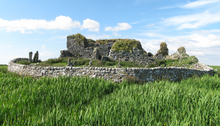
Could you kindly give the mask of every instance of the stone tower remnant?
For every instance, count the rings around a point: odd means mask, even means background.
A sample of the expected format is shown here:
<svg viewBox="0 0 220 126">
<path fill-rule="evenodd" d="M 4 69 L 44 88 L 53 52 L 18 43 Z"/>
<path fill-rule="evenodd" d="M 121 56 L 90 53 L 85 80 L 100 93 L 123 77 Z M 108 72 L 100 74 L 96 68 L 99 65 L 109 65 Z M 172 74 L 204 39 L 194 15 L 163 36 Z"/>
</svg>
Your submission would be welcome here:
<svg viewBox="0 0 220 126">
<path fill-rule="evenodd" d="M 37 50 L 34 56 L 33 62 L 38 62 L 39 55 Z"/>
<path fill-rule="evenodd" d="M 179 47 L 176 52 L 177 53 L 171 54 L 173 55 L 169 55 L 165 58 L 168 59 L 181 59 L 185 57 L 188 58 L 189 56 L 186 52 L 185 47 Z M 197 60 L 198 60 L 198 59 L 197 58 Z"/>
<path fill-rule="evenodd" d="M 32 62 L 32 54 L 34 53 L 30 52 L 29 53 L 29 62 Z"/>
<path fill-rule="evenodd" d="M 160 44 L 160 48 L 157 52 L 153 57 L 155 59 L 165 59 L 165 56 L 168 55 L 168 50 L 166 42 L 161 42 Z"/>
</svg>

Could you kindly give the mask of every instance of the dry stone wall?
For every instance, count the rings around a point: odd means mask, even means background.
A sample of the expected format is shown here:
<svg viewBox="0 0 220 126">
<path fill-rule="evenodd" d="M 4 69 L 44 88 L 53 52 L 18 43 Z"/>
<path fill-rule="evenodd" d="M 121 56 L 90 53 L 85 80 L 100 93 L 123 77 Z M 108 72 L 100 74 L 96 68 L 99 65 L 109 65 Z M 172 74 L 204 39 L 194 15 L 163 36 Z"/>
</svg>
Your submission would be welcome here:
<svg viewBox="0 0 220 126">
<path fill-rule="evenodd" d="M 11 61 L 10 60 L 8 67 L 8 71 L 15 72 L 21 75 L 29 75 L 35 77 L 44 77 L 48 76 L 52 77 L 65 76 L 88 76 L 92 78 L 94 77 L 99 78 L 103 78 L 106 80 L 111 80 L 118 83 L 122 82 L 122 81 L 126 76 L 130 76 L 137 77 L 138 80 L 141 80 L 145 82 L 153 82 L 158 79 L 165 78 L 170 80 L 171 81 L 175 81 L 183 79 L 190 77 L 195 74 L 199 76 L 206 74 L 213 76 L 214 72 L 213 68 L 211 68 L 204 64 L 200 63 L 196 65 L 197 69 L 191 69 L 180 67 L 172 67 L 166 68 L 168 67 L 162 68 L 164 67 L 150 68 L 116 68 L 94 67 L 68 67 L 70 66 L 64 67 L 39 67 L 28 65 L 24 65 L 18 64 L 15 62 L 22 60 L 29 60 L 26 58 L 17 58 Z M 198 68 L 204 66 L 206 66 L 201 70 L 197 70 Z"/>
</svg>

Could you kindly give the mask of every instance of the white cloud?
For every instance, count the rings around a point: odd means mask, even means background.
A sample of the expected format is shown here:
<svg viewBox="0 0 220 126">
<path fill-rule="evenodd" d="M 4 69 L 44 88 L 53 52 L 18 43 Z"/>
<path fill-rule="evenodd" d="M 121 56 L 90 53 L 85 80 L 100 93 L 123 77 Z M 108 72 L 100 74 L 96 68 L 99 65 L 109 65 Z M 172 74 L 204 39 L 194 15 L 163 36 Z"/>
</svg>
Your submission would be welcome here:
<svg viewBox="0 0 220 126">
<path fill-rule="evenodd" d="M 12 48 L 14 46 L 9 45 L 11 46 L 5 46 L 5 48 Z"/>
<path fill-rule="evenodd" d="M 220 51 L 220 36 L 217 34 L 210 33 L 203 35 L 196 33 L 191 33 L 193 34 L 182 36 L 175 36 L 167 37 L 156 39 L 141 39 L 142 46 L 147 52 L 151 52 L 154 54 L 156 54 L 157 50 L 161 47 L 158 45 L 162 42 L 166 42 L 168 46 L 169 51 L 169 55 L 175 53 L 179 47 L 183 46 L 185 47 L 187 52 L 189 55 L 202 56 L 206 56 L 210 55 L 214 57 L 219 57 L 220 53 L 219 49 Z"/>
<path fill-rule="evenodd" d="M 6 29 L 6 32 L 19 31 L 22 33 L 30 33 L 32 31 L 28 31 L 26 32 L 26 30 L 46 29 L 50 29 L 48 30 L 55 29 L 60 29 L 62 30 L 74 28 L 80 28 L 81 26 L 80 22 L 78 21 L 73 21 L 70 17 L 61 15 L 61 16 L 56 17 L 56 19 L 51 21 L 49 21 L 38 19 L 40 20 L 34 19 L 25 19 L 15 20 L 7 21 L 9 20 L 4 20 L 0 18 L 0 28 L 2 28 Z"/>
<path fill-rule="evenodd" d="M 137 24 L 145 21 L 145 19 L 143 19 L 143 20 L 130 23 L 131 24 Z"/>
<path fill-rule="evenodd" d="M 98 36 L 94 34 L 95 35 L 90 35 L 85 37 L 88 39 L 92 39 L 95 40 L 102 39 L 106 39 L 113 38 L 109 35 L 104 34 L 102 35 L 98 35 Z"/>
<path fill-rule="evenodd" d="M 132 26 L 127 23 L 118 23 L 117 26 L 113 27 L 105 27 L 105 31 L 114 31 L 127 30 L 132 28 Z"/>
<path fill-rule="evenodd" d="M 154 26 L 154 24 L 152 23 L 145 26 L 150 27 Z"/>
<path fill-rule="evenodd" d="M 89 31 L 93 31 L 98 32 L 99 30 L 100 24 L 96 21 L 90 19 L 86 19 L 85 21 L 84 19 L 81 29 L 85 29 L 86 27 Z"/>
<path fill-rule="evenodd" d="M 168 26 L 170 25 L 177 26 L 178 26 L 179 31 L 180 30 L 188 28 L 196 28 L 209 24 L 216 23 L 220 22 L 220 13 L 216 13 L 212 14 L 207 11 L 205 11 L 205 12 L 197 14 L 188 15 L 180 16 L 173 17 L 165 19 L 161 22 Z"/>
<path fill-rule="evenodd" d="M 139 35 L 150 37 L 165 38 L 168 37 L 168 36 L 157 33 L 151 32 L 146 32 L 139 34 Z"/>
<path fill-rule="evenodd" d="M 47 51 L 45 52 L 39 52 L 39 56 L 46 57 L 54 55 L 50 52 L 48 51 Z"/>
<path fill-rule="evenodd" d="M 116 36 L 122 36 L 116 32 L 113 32 L 113 35 Z"/>
<path fill-rule="evenodd" d="M 213 3 L 219 1 L 217 0 L 199 0 L 197 1 L 191 2 L 183 6 L 182 8 L 194 8 L 208 4 Z"/>
<path fill-rule="evenodd" d="M 194 33 L 200 34 L 204 35 L 212 33 L 220 33 L 220 29 L 214 29 L 212 30 L 206 30 L 194 31 Z"/>
<path fill-rule="evenodd" d="M 45 45 L 42 45 L 42 50 L 43 50 L 47 47 Z"/>
</svg>

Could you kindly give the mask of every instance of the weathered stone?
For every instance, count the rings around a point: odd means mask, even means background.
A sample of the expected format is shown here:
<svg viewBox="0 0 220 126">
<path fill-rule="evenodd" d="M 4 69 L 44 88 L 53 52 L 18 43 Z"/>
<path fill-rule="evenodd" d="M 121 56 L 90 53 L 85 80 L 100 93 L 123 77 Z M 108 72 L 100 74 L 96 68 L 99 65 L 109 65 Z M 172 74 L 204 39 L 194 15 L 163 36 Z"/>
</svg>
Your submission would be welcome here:
<svg viewBox="0 0 220 126">
<path fill-rule="evenodd" d="M 177 49 L 176 53 L 172 54 L 173 55 L 166 56 L 166 59 L 181 59 L 186 57 L 187 59 L 189 56 L 186 52 L 185 48 L 183 47 L 181 47 Z"/>
<path fill-rule="evenodd" d="M 99 50 L 96 48 L 95 48 L 92 54 L 92 59 L 100 59 L 100 57 Z"/>
<path fill-rule="evenodd" d="M 67 66 L 72 66 L 72 63 L 70 58 L 68 58 Z"/>
<path fill-rule="evenodd" d="M 39 56 L 38 51 L 37 51 L 34 56 L 33 62 L 38 62 L 38 60 Z"/>
<path fill-rule="evenodd" d="M 161 42 L 160 47 L 160 48 L 157 52 L 153 57 L 155 59 L 165 59 L 164 55 L 165 56 L 168 55 L 168 50 L 166 42 Z"/>
<path fill-rule="evenodd" d="M 154 55 L 153 58 L 156 59 L 161 59 L 161 60 L 166 58 L 161 54 L 156 54 L 158 55 Z"/>
<path fill-rule="evenodd" d="M 89 67 L 93 66 L 92 65 L 92 59 L 89 63 Z"/>
<path fill-rule="evenodd" d="M 147 63 L 145 67 L 146 69 L 148 67 L 149 63 Z"/>
<path fill-rule="evenodd" d="M 76 62 L 75 60 L 72 64 L 72 66 L 75 66 Z"/>
<path fill-rule="evenodd" d="M 121 67 L 120 63 L 120 59 L 119 57 L 118 67 L 120 68 Z"/>
<path fill-rule="evenodd" d="M 67 50 L 61 50 L 60 52 L 60 54 L 61 52 L 60 57 L 76 57 L 74 55 Z"/>
<path fill-rule="evenodd" d="M 30 52 L 29 53 L 29 62 L 32 62 L 32 54 L 34 53 Z"/>
</svg>

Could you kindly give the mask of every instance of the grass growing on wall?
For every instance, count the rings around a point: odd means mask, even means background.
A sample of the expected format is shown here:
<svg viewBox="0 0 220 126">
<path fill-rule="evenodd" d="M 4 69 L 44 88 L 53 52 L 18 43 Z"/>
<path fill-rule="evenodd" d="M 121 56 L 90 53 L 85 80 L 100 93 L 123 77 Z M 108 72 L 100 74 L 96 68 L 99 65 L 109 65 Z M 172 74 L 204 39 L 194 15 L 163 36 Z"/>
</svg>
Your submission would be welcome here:
<svg viewBox="0 0 220 126">
<path fill-rule="evenodd" d="M 158 60 L 160 59 L 154 60 L 158 63 L 154 64 L 156 63 L 149 64 L 147 68 L 158 67 L 162 67 L 179 66 L 185 66 L 188 68 L 192 65 L 198 62 L 194 56 L 190 56 L 189 58 L 183 58 L 178 60 L 176 59 Z M 68 57 L 63 57 L 61 58 L 49 59 L 45 61 L 39 62 L 40 63 L 35 66 L 40 66 L 44 67 L 49 66 L 59 66 L 57 67 L 67 66 L 67 63 Z M 93 60 L 92 63 L 92 67 L 118 67 L 118 63 L 119 61 L 112 60 L 108 61 L 102 61 L 101 63 L 101 60 Z M 89 58 L 75 58 L 71 57 L 69 58 L 73 61 L 72 62 L 76 61 L 75 63 L 75 67 L 81 67 L 86 66 L 88 67 L 90 60 Z M 120 64 L 122 68 L 129 68 L 134 67 L 143 68 L 146 66 L 144 65 L 139 65 L 138 63 L 126 61 L 120 61 Z M 27 61 L 22 61 L 17 63 L 28 65 L 31 63 Z M 32 62 L 31 64 L 33 64 Z M 35 62 L 34 64 L 36 64 Z"/>
<path fill-rule="evenodd" d="M 82 78 L 76 77 L 43 78 L 35 79 L 30 77 L 14 76 L 14 74 L 7 71 L 7 66 L 0 66 L 0 125 L 72 125 L 76 126 L 89 125 L 87 126 L 100 125 L 112 126 L 121 125 L 143 126 L 150 125 L 184 125 L 215 126 L 220 125 L 220 114 L 219 110 L 220 102 L 220 79 L 215 73 L 215 76 L 211 76 L 205 75 L 200 78 L 196 77 L 189 78 L 178 83 L 173 83 L 164 80 L 152 83 L 147 83 L 142 85 L 131 83 L 122 82 L 121 84 L 117 84 L 110 81 L 106 81 L 102 79 L 98 79 L 83 77 Z"/>
</svg>

